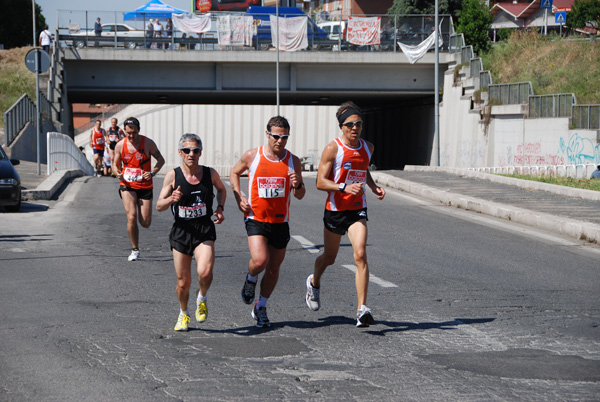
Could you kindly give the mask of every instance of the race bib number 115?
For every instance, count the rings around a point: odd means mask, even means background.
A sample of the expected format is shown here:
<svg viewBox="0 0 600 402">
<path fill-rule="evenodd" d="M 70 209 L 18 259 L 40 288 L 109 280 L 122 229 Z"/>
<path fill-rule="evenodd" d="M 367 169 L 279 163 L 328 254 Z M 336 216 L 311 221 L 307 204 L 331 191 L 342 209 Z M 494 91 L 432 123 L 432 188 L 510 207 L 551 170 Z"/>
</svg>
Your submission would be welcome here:
<svg viewBox="0 0 600 402">
<path fill-rule="evenodd" d="M 286 178 L 282 177 L 257 177 L 258 194 L 260 198 L 274 198 L 285 197 L 286 182 Z"/>
</svg>

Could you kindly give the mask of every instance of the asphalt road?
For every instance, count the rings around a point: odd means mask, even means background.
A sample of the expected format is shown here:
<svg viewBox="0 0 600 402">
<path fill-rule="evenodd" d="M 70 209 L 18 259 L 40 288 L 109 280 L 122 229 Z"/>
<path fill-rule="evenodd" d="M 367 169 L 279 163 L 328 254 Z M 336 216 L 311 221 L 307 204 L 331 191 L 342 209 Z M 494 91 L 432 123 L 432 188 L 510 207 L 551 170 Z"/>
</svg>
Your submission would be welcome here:
<svg viewBox="0 0 600 402">
<path fill-rule="evenodd" d="M 156 213 L 151 228 L 141 230 L 141 261 L 128 263 L 129 245 L 122 206 L 114 178 L 77 178 L 57 200 L 25 203 L 21 214 L 0 214 L 0 400 L 179 401 L 306 401 L 311 400 L 448 401 L 559 401 L 600 400 L 600 247 L 421 200 L 390 190 L 383 202 L 369 196 L 369 260 L 372 273 L 368 299 L 377 324 L 363 330 L 355 327 L 356 300 L 351 246 L 345 237 L 337 261 L 324 275 L 321 292 L 323 307 L 315 313 L 304 304 L 305 282 L 322 241 L 322 212 L 325 195 L 314 188 L 314 178 L 306 178 L 308 191 L 304 201 L 292 200 L 292 236 L 277 288 L 267 305 L 273 328 L 257 329 L 240 295 L 249 256 L 241 212 L 236 209 L 231 193 L 225 207 L 226 222 L 218 227 L 215 278 L 208 297 L 209 319 L 201 325 L 193 321 L 187 334 L 172 331 L 178 314 L 172 259 L 167 240 L 172 218 L 169 212 Z"/>
</svg>

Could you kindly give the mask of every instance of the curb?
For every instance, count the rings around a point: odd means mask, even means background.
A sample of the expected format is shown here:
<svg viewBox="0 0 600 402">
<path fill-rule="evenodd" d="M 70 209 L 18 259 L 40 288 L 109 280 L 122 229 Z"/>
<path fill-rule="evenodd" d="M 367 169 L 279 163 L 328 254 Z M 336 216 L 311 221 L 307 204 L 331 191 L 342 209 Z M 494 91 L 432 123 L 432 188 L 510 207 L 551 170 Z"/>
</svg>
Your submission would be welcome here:
<svg viewBox="0 0 600 402">
<path fill-rule="evenodd" d="M 22 190 L 22 201 L 41 200 L 47 200 L 51 199 L 67 180 L 73 177 L 80 177 L 85 175 L 85 173 L 78 169 L 71 169 L 67 170 L 59 170 L 55 171 L 49 176 L 34 190 Z"/>
<path fill-rule="evenodd" d="M 388 174 L 372 171 L 371 174 L 376 183 L 407 192 L 430 200 L 437 201 L 446 205 L 477 212 L 559 234 L 593 243 L 600 243 L 600 225 L 533 211 L 504 204 L 497 203 L 450 192 L 401 179 Z"/>
<path fill-rule="evenodd" d="M 439 167 L 432 167 L 412 165 L 406 165 L 404 171 L 410 171 L 433 172 L 441 172 L 454 174 L 461 177 L 473 178 L 486 180 L 491 182 L 516 186 L 520 188 L 548 192 L 573 198 L 579 198 L 594 201 L 600 201 L 600 192 L 591 190 L 581 189 L 547 183 L 508 177 L 499 175 L 468 170 L 465 168 Z"/>
</svg>

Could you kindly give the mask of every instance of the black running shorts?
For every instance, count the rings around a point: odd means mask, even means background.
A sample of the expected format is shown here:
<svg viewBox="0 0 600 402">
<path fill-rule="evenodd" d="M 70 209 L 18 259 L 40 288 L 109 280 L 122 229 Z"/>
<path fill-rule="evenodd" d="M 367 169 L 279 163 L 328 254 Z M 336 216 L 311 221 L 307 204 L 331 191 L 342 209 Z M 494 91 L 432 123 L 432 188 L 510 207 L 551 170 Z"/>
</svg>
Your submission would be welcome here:
<svg viewBox="0 0 600 402">
<path fill-rule="evenodd" d="M 194 256 L 194 250 L 201 244 L 207 241 L 216 241 L 216 234 L 215 225 L 209 216 L 208 219 L 204 219 L 200 222 L 196 222 L 176 221 L 173 225 L 170 232 L 169 239 L 171 250 L 174 249 L 183 254 L 190 256 Z"/>
<path fill-rule="evenodd" d="M 134 189 L 124 186 L 120 186 L 119 191 L 119 195 L 122 199 L 121 195 L 121 191 L 127 191 L 136 193 L 138 199 L 151 200 L 153 199 L 153 189 Z"/>
<path fill-rule="evenodd" d="M 337 234 L 344 235 L 352 224 L 363 219 L 368 221 L 367 208 L 344 211 L 333 211 L 325 210 L 323 221 L 326 229 Z"/>
<path fill-rule="evenodd" d="M 289 226 L 288 222 L 282 223 L 269 223 L 261 222 L 250 219 L 245 219 L 245 223 L 248 237 L 258 235 L 266 237 L 269 245 L 277 249 L 285 249 L 290 239 Z"/>
</svg>

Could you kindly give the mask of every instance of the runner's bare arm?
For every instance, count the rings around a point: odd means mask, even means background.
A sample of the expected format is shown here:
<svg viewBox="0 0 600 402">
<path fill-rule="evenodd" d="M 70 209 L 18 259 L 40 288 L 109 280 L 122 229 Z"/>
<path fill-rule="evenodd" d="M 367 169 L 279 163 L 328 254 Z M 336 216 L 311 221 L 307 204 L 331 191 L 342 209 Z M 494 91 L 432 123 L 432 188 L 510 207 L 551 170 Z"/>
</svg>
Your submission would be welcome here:
<svg viewBox="0 0 600 402">
<path fill-rule="evenodd" d="M 302 174 L 302 165 L 300 159 L 294 155 L 293 156 L 294 171 L 290 172 L 289 174 L 291 185 L 293 189 L 293 195 L 298 199 L 302 199 L 306 193 L 306 188 L 303 181 Z"/>
<path fill-rule="evenodd" d="M 245 213 L 250 212 L 251 209 L 247 199 L 243 197 L 240 186 L 240 177 L 250 166 L 258 150 L 255 148 L 244 153 L 242 157 L 234 166 L 231 171 L 230 176 L 230 185 L 238 207 L 241 211 Z"/>
<path fill-rule="evenodd" d="M 211 168 L 211 177 L 213 185 L 217 191 L 216 197 L 217 205 L 214 209 L 214 215 L 217 219 L 213 222 L 219 224 L 224 221 L 223 207 L 225 203 L 226 199 L 226 188 L 221 179 L 219 174 L 215 170 Z"/>
<path fill-rule="evenodd" d="M 111 167 L 112 171 L 119 180 L 123 179 L 121 168 L 122 163 L 121 158 L 121 154 L 122 150 L 123 142 L 119 142 L 115 147 L 114 153 L 114 157 L 111 163 Z"/>
<path fill-rule="evenodd" d="M 156 209 L 161 212 L 169 208 L 173 203 L 178 201 L 181 197 L 181 192 L 174 190 L 175 176 L 174 170 L 171 170 L 166 173 L 163 185 L 156 205 Z"/>
</svg>

